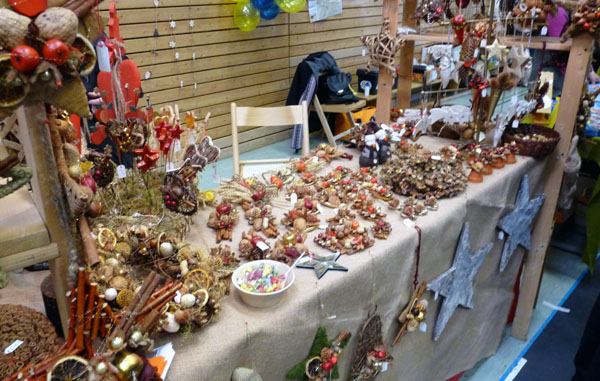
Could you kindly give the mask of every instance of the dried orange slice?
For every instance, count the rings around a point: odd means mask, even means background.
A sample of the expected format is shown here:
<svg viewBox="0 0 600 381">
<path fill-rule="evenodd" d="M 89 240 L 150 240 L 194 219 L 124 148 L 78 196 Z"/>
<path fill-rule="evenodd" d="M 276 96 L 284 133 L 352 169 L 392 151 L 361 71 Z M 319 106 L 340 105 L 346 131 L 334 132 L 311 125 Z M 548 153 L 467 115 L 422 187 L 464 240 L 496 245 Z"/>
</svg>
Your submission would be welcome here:
<svg viewBox="0 0 600 381">
<path fill-rule="evenodd" d="M 184 279 L 184 284 L 192 293 L 201 289 L 208 289 L 210 285 L 210 276 L 205 270 L 201 269 L 194 269 L 187 274 Z"/>
<path fill-rule="evenodd" d="M 91 375 L 91 369 L 87 362 L 84 358 L 77 356 L 67 356 L 56 362 L 47 376 L 47 381 L 65 381 L 88 380 Z"/>
<path fill-rule="evenodd" d="M 29 85 L 23 82 L 21 78 L 17 77 L 11 81 L 7 79 L 8 74 L 13 70 L 13 67 L 10 60 L 10 54 L 0 55 L 0 107 L 7 108 L 16 106 L 24 100 L 29 92 Z"/>
<path fill-rule="evenodd" d="M 101 248 L 106 248 L 104 249 L 110 250 L 114 249 L 117 241 L 117 239 L 115 235 L 110 229 L 106 228 L 103 228 L 99 231 L 97 240 Z"/>
</svg>

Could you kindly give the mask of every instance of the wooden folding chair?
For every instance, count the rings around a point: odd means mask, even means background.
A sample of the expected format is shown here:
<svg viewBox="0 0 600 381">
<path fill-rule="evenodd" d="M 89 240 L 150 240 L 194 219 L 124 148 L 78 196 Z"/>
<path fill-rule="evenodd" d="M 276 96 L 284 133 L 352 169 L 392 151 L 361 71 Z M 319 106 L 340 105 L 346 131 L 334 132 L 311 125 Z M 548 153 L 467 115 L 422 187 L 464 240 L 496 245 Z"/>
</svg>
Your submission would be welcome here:
<svg viewBox="0 0 600 381">
<path fill-rule="evenodd" d="M 291 158 L 277 159 L 249 160 L 240 161 L 238 126 L 260 127 L 265 126 L 280 126 L 301 124 L 303 133 L 302 146 L 302 156 L 308 155 L 309 151 L 309 131 L 307 105 L 305 101 L 300 105 L 277 107 L 238 107 L 235 103 L 231 103 L 232 142 L 234 169 L 234 175 L 243 175 L 243 169 L 245 165 L 254 164 L 252 165 L 261 164 L 286 163 L 292 160 Z"/>
</svg>

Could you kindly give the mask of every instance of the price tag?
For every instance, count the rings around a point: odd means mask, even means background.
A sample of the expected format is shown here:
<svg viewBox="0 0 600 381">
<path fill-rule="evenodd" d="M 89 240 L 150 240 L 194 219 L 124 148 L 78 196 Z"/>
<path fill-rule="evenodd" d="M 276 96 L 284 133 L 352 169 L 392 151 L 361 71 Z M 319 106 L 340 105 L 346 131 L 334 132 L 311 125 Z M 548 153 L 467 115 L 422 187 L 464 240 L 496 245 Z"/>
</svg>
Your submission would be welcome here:
<svg viewBox="0 0 600 381">
<path fill-rule="evenodd" d="M 21 346 L 24 342 L 21 340 L 19 340 L 17 339 L 7 347 L 4 350 L 4 354 L 7 355 L 13 352 Z"/>
<path fill-rule="evenodd" d="M 437 161 L 441 160 L 441 156 L 439 155 L 432 155 L 431 158 L 432 160 L 436 160 Z"/>
<path fill-rule="evenodd" d="M 504 231 L 500 230 L 498 234 L 498 238 L 499 240 L 503 240 L 504 238 Z"/>
<path fill-rule="evenodd" d="M 422 321 L 419 326 L 419 330 L 424 333 L 426 333 L 427 329 L 427 325 L 426 322 Z"/>
<path fill-rule="evenodd" d="M 388 369 L 388 362 L 383 362 L 381 370 L 381 373 L 386 372 Z"/>
<path fill-rule="evenodd" d="M 180 152 L 181 150 L 181 144 L 179 139 L 175 139 L 174 142 L 173 146 L 174 152 Z"/>
<path fill-rule="evenodd" d="M 482 151 L 481 148 L 477 148 L 476 151 L 477 154 L 481 154 Z"/>
<path fill-rule="evenodd" d="M 126 168 L 123 164 L 117 166 L 117 172 L 118 178 L 125 178 L 126 176 Z"/>
<path fill-rule="evenodd" d="M 103 72 L 110 72 L 111 70 L 108 47 L 102 42 L 99 42 L 96 47 L 97 63 L 98 61 L 99 70 Z"/>
<path fill-rule="evenodd" d="M 262 241 L 258 241 L 256 246 L 263 252 L 269 249 L 269 246 L 265 243 Z"/>
<path fill-rule="evenodd" d="M 403 220 L 403 223 L 409 228 L 411 228 L 416 224 L 410 219 L 407 218 Z"/>
<path fill-rule="evenodd" d="M 485 48 L 487 45 L 487 41 L 485 38 L 481 40 L 480 45 L 481 48 Z"/>
<path fill-rule="evenodd" d="M 476 48 L 473 55 L 474 58 L 478 58 L 479 56 L 479 50 L 480 49 Z"/>
<path fill-rule="evenodd" d="M 290 197 L 290 201 L 291 207 L 292 209 L 298 200 L 298 197 L 296 193 L 292 193 Z"/>
<path fill-rule="evenodd" d="M 487 95 L 487 88 L 486 88 L 482 90 L 482 96 L 484 99 Z"/>
<path fill-rule="evenodd" d="M 517 128 L 519 125 L 519 121 L 515 119 L 516 120 L 513 120 L 512 124 L 512 128 Z"/>
<path fill-rule="evenodd" d="M 543 36 L 547 35 L 548 28 L 546 27 L 548 26 L 543 26 L 541 29 L 540 34 Z"/>
<path fill-rule="evenodd" d="M 320 214 L 324 214 L 324 210 L 321 204 L 317 204 L 316 207 L 317 205 L 317 209 Z"/>
</svg>

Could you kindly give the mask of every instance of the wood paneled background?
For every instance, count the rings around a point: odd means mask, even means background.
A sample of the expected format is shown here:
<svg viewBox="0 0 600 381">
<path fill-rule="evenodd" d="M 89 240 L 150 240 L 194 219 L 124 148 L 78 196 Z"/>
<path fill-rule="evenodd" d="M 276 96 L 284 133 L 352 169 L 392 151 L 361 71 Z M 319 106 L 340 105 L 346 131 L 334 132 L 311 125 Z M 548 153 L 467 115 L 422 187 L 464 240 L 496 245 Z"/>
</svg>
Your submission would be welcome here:
<svg viewBox="0 0 600 381">
<path fill-rule="evenodd" d="M 245 106 L 267 106 L 284 105 L 296 65 L 310 53 L 326 50 L 334 56 L 342 70 L 355 74 L 357 68 L 366 65 L 367 57 L 362 56 L 361 36 L 379 33 L 382 17 L 382 1 L 366 0 L 343 0 L 343 13 L 318 23 L 309 23 L 307 10 L 294 14 L 281 13 L 272 21 L 261 20 L 259 27 L 250 32 L 242 32 L 235 27 L 232 16 L 235 0 L 159 0 L 159 6 L 155 7 L 154 0 L 117 0 L 117 8 L 128 56 L 136 62 L 140 70 L 143 90 L 155 107 L 177 103 L 182 111 L 196 110 L 197 116 L 212 112 L 208 133 L 224 151 L 225 156 L 231 153 L 229 104 L 233 102 Z M 241 129 L 240 149 L 246 151 L 288 138 L 291 134 L 290 126 Z M 110 1 L 101 2 L 101 9 L 107 14 Z M 152 73 L 150 80 L 143 79 L 147 70 Z M 176 43 L 175 49 L 168 46 L 171 41 Z M 171 20 L 176 22 L 175 28 L 170 27 Z M 190 20 L 194 20 L 194 26 L 190 28 Z M 153 36 L 156 29 L 159 37 Z"/>
</svg>

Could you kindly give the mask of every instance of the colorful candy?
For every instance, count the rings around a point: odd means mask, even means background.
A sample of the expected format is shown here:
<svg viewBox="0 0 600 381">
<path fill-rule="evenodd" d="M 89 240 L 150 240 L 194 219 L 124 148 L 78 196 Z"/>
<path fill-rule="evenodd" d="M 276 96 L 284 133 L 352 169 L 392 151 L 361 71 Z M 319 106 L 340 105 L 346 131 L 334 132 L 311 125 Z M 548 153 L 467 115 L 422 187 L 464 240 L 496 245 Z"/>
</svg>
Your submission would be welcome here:
<svg viewBox="0 0 600 381">
<path fill-rule="evenodd" d="M 262 263 L 262 264 L 247 268 L 244 277 L 238 279 L 239 285 L 244 290 L 253 293 L 269 293 L 281 290 L 285 287 L 285 275 L 280 273 L 271 265 Z"/>
</svg>

